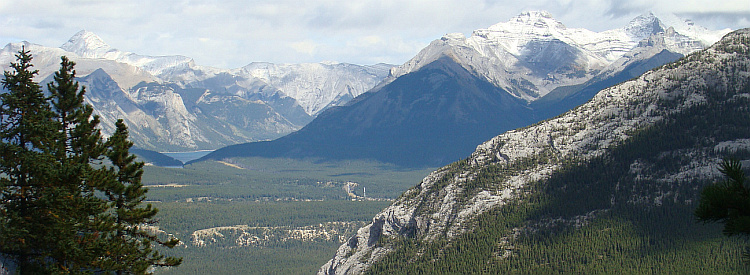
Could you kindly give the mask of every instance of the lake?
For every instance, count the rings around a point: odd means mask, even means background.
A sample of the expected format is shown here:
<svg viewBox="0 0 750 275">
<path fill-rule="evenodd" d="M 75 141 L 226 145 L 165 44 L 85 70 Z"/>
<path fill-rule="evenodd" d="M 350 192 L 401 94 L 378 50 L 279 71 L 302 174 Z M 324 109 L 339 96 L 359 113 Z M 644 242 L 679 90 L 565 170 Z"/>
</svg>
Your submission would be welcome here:
<svg viewBox="0 0 750 275">
<path fill-rule="evenodd" d="M 212 150 L 200 150 L 202 151 L 182 152 L 160 152 L 163 154 L 178 160 L 184 163 L 194 160 L 198 159 L 214 151 Z"/>
</svg>

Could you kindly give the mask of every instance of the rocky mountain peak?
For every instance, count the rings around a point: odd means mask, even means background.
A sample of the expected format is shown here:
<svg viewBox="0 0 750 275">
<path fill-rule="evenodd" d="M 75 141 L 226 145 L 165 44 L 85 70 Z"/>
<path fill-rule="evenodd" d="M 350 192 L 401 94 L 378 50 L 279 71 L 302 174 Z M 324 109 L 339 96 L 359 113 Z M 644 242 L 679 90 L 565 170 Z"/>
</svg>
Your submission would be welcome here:
<svg viewBox="0 0 750 275">
<path fill-rule="evenodd" d="M 111 48 L 104 40 L 94 33 L 86 30 L 81 30 L 70 38 L 69 40 L 60 47 L 64 50 L 75 53 L 82 57 L 93 58 L 100 58 L 102 54 L 111 50 Z"/>
<path fill-rule="evenodd" d="M 638 41 L 648 37 L 651 35 L 665 31 L 665 27 L 663 23 L 652 12 L 648 12 L 641 15 L 635 18 L 628 23 L 623 29 L 628 36 L 634 41 Z"/>
<path fill-rule="evenodd" d="M 546 11 L 528 11 L 522 13 L 508 21 L 508 23 L 522 25 L 526 25 L 538 27 L 560 27 L 564 28 L 565 26 L 560 22 L 555 19 L 552 14 Z M 494 26 L 498 26 L 501 24 L 497 24 Z"/>
<path fill-rule="evenodd" d="M 564 24 L 552 17 L 550 13 L 546 11 L 529 11 L 520 14 L 506 22 L 502 22 L 491 26 L 484 31 L 507 33 L 522 37 L 531 35 L 532 36 L 539 35 L 548 36 L 551 34 L 556 37 L 559 37 L 558 33 L 563 32 L 567 29 Z M 481 34 L 483 30 L 476 30 L 475 34 Z"/>
</svg>

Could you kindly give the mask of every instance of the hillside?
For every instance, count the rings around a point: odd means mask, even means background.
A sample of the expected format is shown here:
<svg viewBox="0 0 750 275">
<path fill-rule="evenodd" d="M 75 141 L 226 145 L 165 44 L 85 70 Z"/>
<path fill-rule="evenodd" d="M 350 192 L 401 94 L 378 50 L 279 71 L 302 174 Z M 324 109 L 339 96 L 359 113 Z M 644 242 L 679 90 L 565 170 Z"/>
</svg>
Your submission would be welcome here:
<svg viewBox="0 0 750 275">
<path fill-rule="evenodd" d="M 692 212 L 702 186 L 719 179 L 715 167 L 721 158 L 731 157 L 750 161 L 750 70 L 750 28 L 731 33 L 709 48 L 649 72 L 635 79 L 601 91 L 589 102 L 553 119 L 502 134 L 479 146 L 470 157 L 435 171 L 381 212 L 338 250 L 334 258 L 321 268 L 321 274 L 372 273 L 486 273 L 509 272 L 540 273 L 561 272 L 588 273 L 614 271 L 628 273 L 740 273 L 739 245 L 722 237 L 718 228 L 694 223 Z"/>
</svg>

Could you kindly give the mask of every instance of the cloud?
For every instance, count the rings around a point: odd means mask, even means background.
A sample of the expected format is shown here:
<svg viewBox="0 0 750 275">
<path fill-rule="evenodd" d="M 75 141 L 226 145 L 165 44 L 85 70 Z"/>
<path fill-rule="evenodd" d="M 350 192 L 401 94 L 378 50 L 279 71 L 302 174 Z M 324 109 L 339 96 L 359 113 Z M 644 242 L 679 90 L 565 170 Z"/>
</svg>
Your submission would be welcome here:
<svg viewBox="0 0 750 275">
<path fill-rule="evenodd" d="M 657 1 L 649 0 L 534 0 L 518 1 L 496 0 L 325 0 L 311 1 L 285 0 L 192 0 L 170 1 L 134 0 L 50 0 L 18 1 L 0 0 L 0 37 L 14 42 L 19 39 L 49 46 L 59 46 L 82 28 L 95 32 L 109 44 L 122 50 L 151 55 L 181 55 L 193 57 L 198 64 L 221 67 L 239 67 L 255 61 L 282 63 L 316 62 L 326 60 L 364 64 L 383 62 L 399 64 L 405 62 L 433 40 L 447 33 L 460 32 L 468 35 L 474 30 L 505 21 L 525 10 L 547 10 L 568 27 L 585 28 L 597 31 L 620 27 L 636 16 L 648 11 L 671 12 L 694 19 L 695 23 L 714 29 L 748 27 L 750 8 L 745 0 L 714 1 L 710 0 Z"/>
<path fill-rule="evenodd" d="M 699 23 L 699 25 L 712 29 L 717 29 L 726 28 L 726 26 L 741 26 L 750 27 L 750 11 L 736 11 L 734 12 L 684 12 L 676 13 L 676 15 L 686 18 L 690 18 Z"/>
<path fill-rule="evenodd" d="M 296 42 L 291 43 L 290 47 L 294 49 L 296 52 L 309 55 L 313 55 L 318 47 L 318 45 L 314 42 L 310 40 L 306 40 L 302 41 Z"/>
</svg>

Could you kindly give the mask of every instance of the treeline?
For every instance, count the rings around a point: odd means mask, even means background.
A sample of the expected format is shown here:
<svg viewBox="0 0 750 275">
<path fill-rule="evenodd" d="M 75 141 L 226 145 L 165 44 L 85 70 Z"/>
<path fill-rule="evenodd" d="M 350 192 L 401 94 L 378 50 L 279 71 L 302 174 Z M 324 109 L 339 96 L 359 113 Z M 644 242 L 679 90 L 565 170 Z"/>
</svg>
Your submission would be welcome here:
<svg viewBox="0 0 750 275">
<path fill-rule="evenodd" d="M 367 201 L 340 201 L 291 202 L 273 202 L 229 201 L 184 203 L 180 202 L 159 204 L 160 228 L 177 235 L 184 241 L 189 242 L 189 234 L 196 230 L 222 226 L 246 224 L 252 226 L 286 226 L 292 228 L 313 225 L 333 221 L 370 221 L 374 215 L 387 206 L 391 202 Z M 314 274 L 318 268 L 333 256 L 341 243 L 337 240 L 312 242 L 292 241 L 281 242 L 268 247 L 226 247 L 210 245 L 203 247 L 196 247 L 190 244 L 176 247 L 171 251 L 162 251 L 167 255 L 179 255 L 184 258 L 183 264 L 178 268 L 157 269 L 155 273 L 159 275 L 174 274 Z"/>
</svg>

